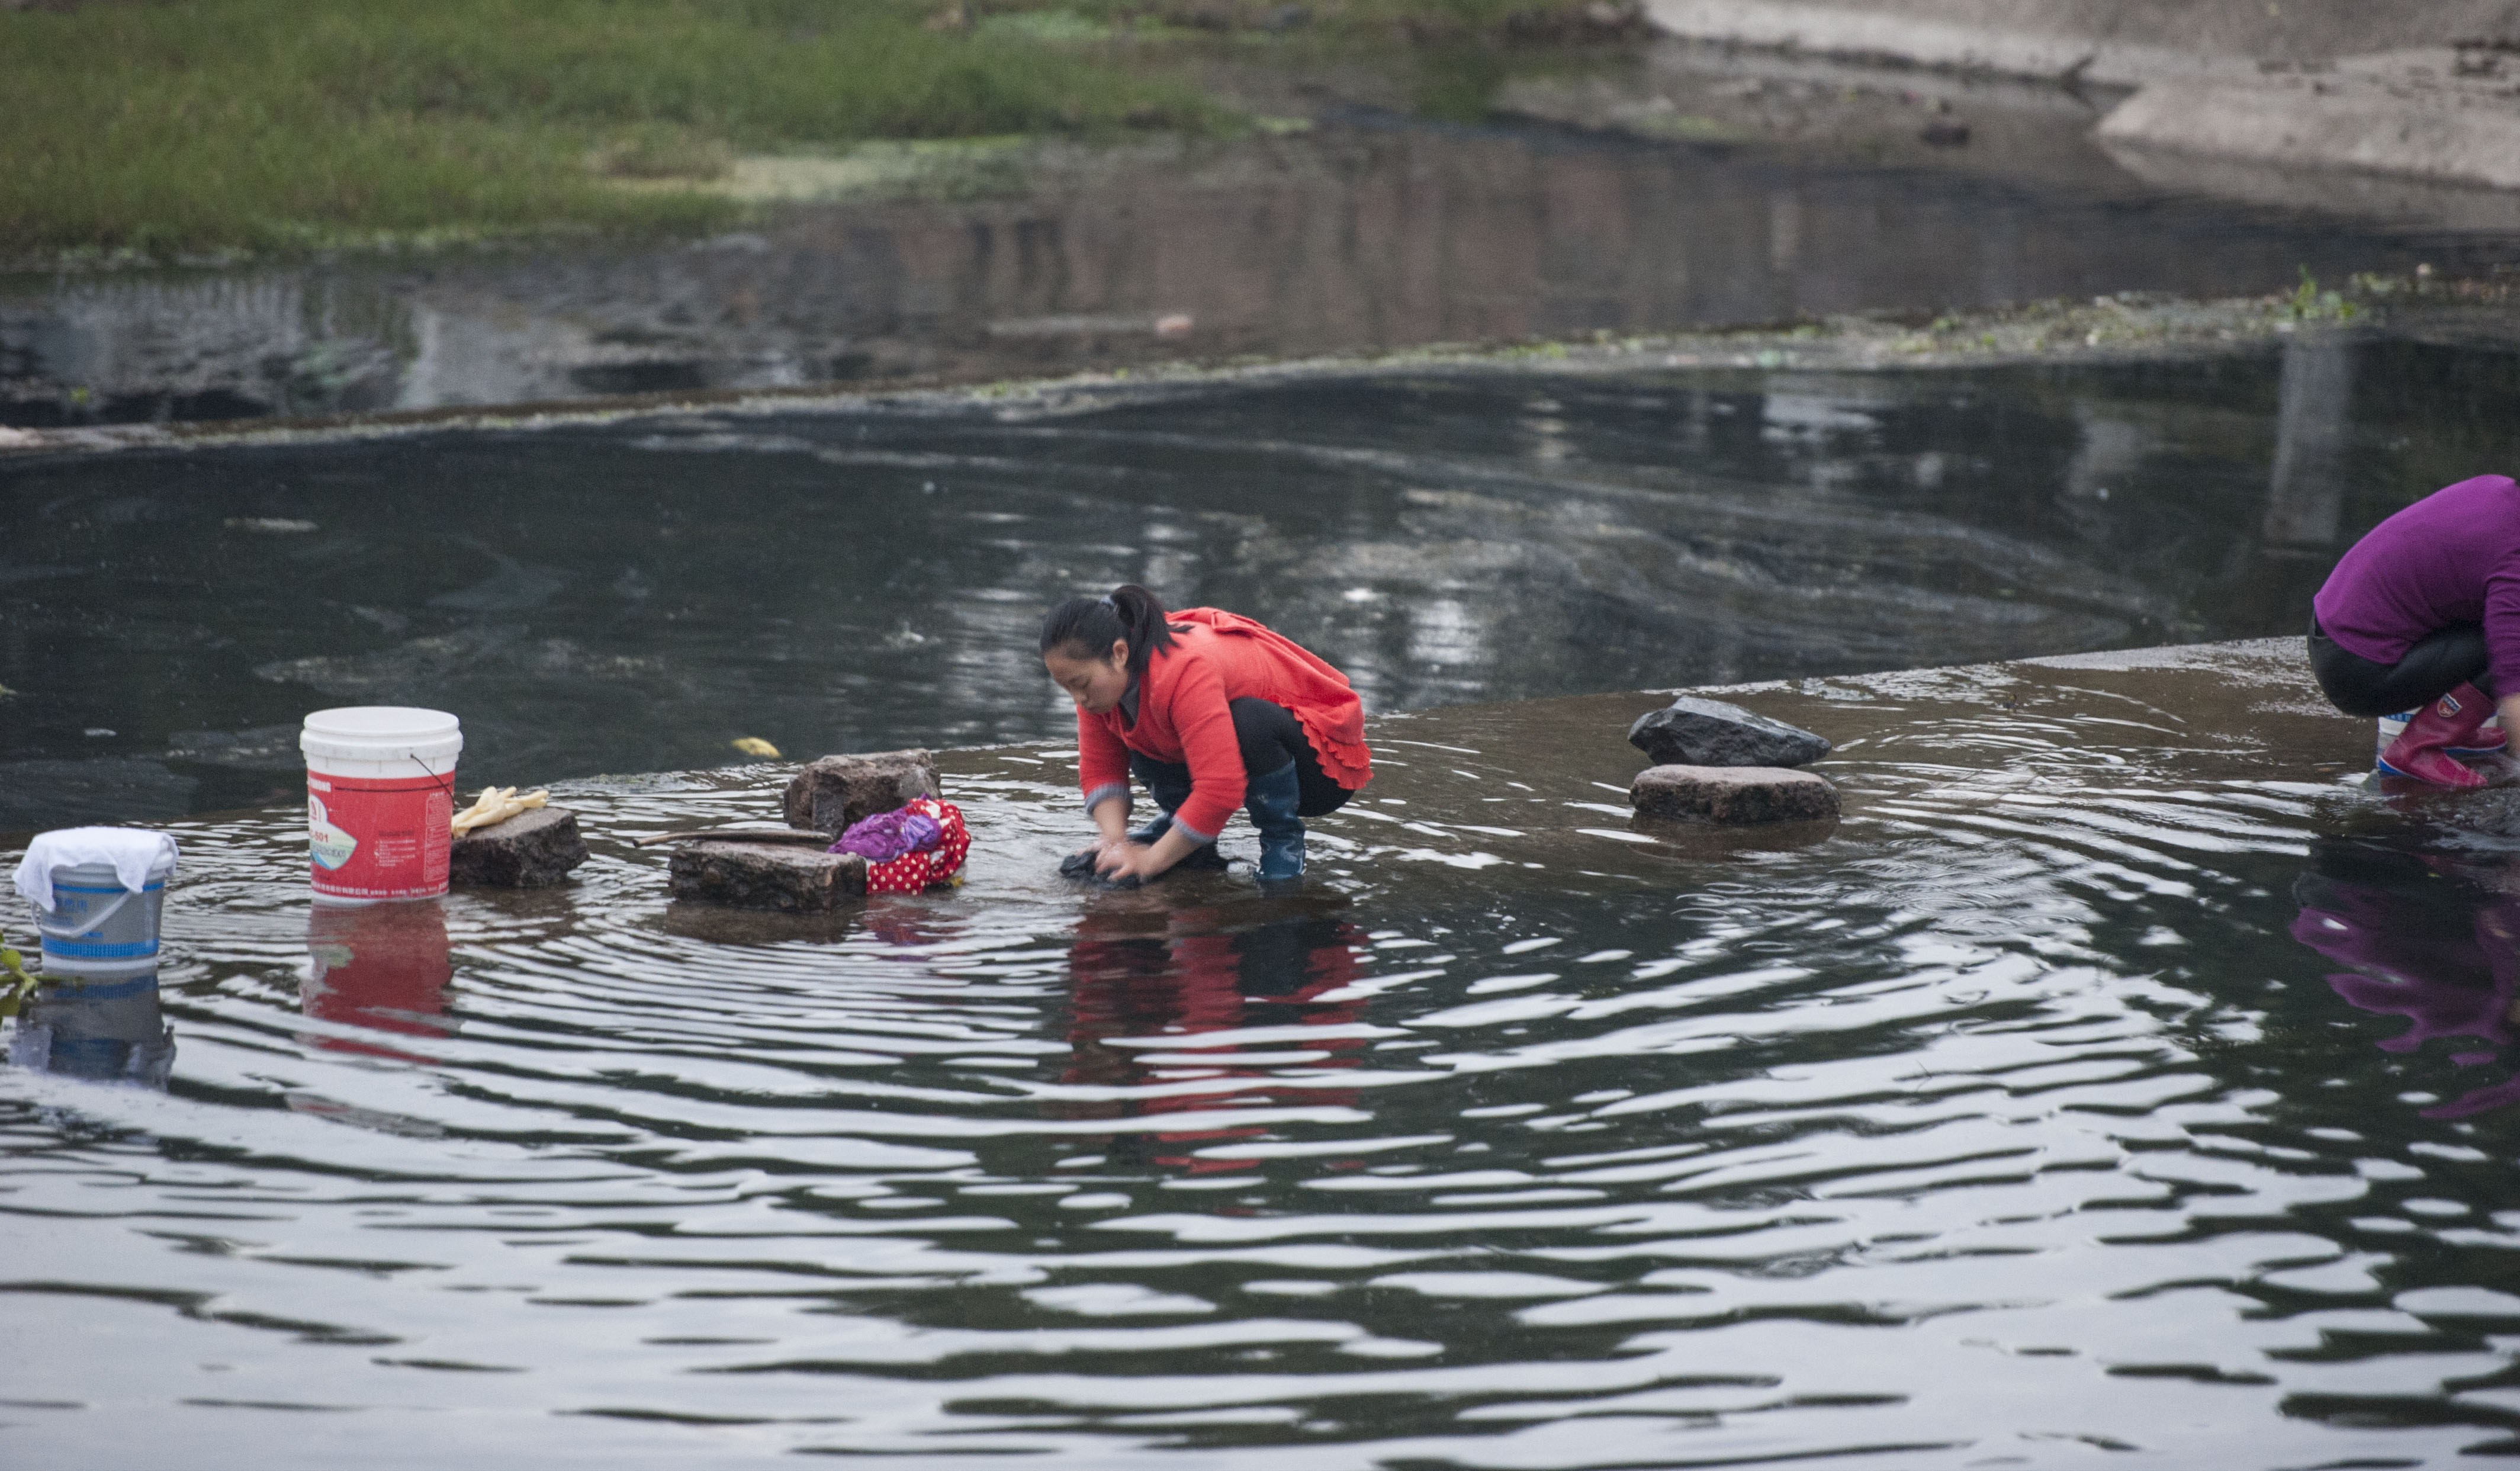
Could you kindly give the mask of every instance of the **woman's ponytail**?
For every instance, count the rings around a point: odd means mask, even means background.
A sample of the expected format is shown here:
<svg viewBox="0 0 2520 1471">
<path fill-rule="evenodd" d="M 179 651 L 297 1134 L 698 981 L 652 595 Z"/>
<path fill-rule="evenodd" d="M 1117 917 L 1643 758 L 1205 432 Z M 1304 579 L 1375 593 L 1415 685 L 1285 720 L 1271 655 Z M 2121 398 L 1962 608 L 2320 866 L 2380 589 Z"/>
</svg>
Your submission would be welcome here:
<svg viewBox="0 0 2520 1471">
<path fill-rule="evenodd" d="M 1102 658 L 1114 642 L 1126 639 L 1130 650 L 1127 667 L 1131 673 L 1143 674 L 1155 651 L 1169 649 L 1180 626 L 1169 623 L 1164 607 L 1150 590 L 1136 584 L 1123 584 L 1102 598 L 1074 597 L 1058 605 L 1044 619 L 1039 649 L 1045 654 L 1058 650 L 1072 658 Z"/>
</svg>

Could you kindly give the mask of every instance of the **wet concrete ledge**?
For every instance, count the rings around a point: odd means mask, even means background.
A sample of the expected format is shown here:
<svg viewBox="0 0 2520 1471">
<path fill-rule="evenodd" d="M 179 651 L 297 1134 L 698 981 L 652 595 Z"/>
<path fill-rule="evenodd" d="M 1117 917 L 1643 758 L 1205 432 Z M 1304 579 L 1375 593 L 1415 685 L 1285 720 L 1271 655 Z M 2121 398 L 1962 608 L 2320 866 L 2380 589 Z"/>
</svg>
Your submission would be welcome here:
<svg viewBox="0 0 2520 1471">
<path fill-rule="evenodd" d="M 2241 79 L 2260 74 L 2262 64 L 2293 64 L 2466 42 L 2520 41 L 2520 7 L 2507 0 L 2431 0 L 2421 5 L 2374 5 L 2359 0 L 1646 0 L 1647 17 L 1663 32 L 1693 39 L 1865 57 L 1912 65 L 2132 86 L 2172 79 L 2210 77 Z"/>
</svg>

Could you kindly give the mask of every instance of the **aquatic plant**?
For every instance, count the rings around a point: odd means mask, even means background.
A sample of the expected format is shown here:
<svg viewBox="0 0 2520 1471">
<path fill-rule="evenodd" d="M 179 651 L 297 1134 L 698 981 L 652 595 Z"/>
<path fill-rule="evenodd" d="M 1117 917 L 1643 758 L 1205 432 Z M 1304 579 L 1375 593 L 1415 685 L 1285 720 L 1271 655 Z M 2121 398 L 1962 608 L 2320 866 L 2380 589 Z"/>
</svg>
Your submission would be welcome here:
<svg viewBox="0 0 2520 1471">
<path fill-rule="evenodd" d="M 2321 291 L 2319 284 L 2306 264 L 2299 268 L 2299 284 L 2288 299 L 2288 310 L 2293 320 L 2351 320 L 2360 310 L 2355 303 L 2336 291 Z"/>
<path fill-rule="evenodd" d="M 25 970 L 21 952 L 0 943 L 0 1017 L 16 1016 L 25 999 L 33 993 L 39 984 L 39 978 Z"/>
</svg>

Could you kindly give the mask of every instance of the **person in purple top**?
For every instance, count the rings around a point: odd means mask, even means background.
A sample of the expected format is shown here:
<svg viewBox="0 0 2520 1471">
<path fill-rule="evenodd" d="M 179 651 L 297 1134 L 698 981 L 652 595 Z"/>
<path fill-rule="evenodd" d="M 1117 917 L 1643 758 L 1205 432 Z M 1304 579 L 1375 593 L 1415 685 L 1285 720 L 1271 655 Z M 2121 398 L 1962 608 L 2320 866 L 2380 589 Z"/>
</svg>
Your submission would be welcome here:
<svg viewBox="0 0 2520 1471">
<path fill-rule="evenodd" d="M 2404 732 L 2381 754 L 2381 769 L 2450 788 L 2481 787 L 2489 780 L 2454 758 L 2501 748 L 2503 735 L 2479 729 L 2499 706 L 2505 730 L 2520 722 L 2520 485 L 2506 476 L 2482 476 L 2447 486 L 2385 519 L 2345 554 L 2315 598 L 2308 647 L 2313 672 L 2332 704 L 2348 714 L 2371 717 L 2414 711 Z"/>
</svg>

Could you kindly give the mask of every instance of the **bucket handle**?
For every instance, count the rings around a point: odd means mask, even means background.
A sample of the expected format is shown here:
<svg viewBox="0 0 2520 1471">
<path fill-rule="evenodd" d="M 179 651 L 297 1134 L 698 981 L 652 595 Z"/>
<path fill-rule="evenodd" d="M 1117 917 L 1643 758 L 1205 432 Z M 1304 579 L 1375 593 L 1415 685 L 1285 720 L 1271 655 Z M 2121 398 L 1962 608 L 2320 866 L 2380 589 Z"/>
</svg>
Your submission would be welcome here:
<svg viewBox="0 0 2520 1471">
<path fill-rule="evenodd" d="M 98 930 L 134 896 L 134 891 L 124 890 L 118 897 L 101 912 L 90 916 L 78 925 L 65 929 L 44 922 L 44 916 L 58 910 L 35 909 L 37 929 L 44 935 L 57 939 L 69 940 Z"/>
</svg>

